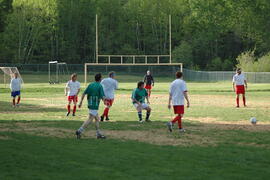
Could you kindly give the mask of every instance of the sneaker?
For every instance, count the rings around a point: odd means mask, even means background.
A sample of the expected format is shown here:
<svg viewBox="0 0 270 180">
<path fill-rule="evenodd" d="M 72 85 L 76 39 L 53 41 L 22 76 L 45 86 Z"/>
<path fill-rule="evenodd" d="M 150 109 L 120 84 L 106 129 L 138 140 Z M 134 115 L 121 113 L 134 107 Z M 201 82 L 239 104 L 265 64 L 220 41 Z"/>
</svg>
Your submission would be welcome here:
<svg viewBox="0 0 270 180">
<path fill-rule="evenodd" d="M 106 117 L 106 121 L 109 121 L 110 120 L 109 117 Z"/>
<path fill-rule="evenodd" d="M 186 131 L 184 130 L 186 129 L 183 128 L 179 129 L 180 134 L 181 133 L 184 133 Z"/>
<path fill-rule="evenodd" d="M 69 116 L 70 112 L 67 112 L 66 116 Z"/>
<path fill-rule="evenodd" d="M 168 122 L 167 125 L 169 131 L 172 132 L 172 128 L 173 126 L 172 122 Z"/>
<path fill-rule="evenodd" d="M 145 119 L 146 122 L 151 122 L 151 120 L 149 119 Z"/>
<path fill-rule="evenodd" d="M 16 104 L 16 107 L 19 107 L 20 105 L 21 104 Z"/>
<path fill-rule="evenodd" d="M 142 118 L 140 121 L 139 119 L 139 123 L 143 123 L 143 122 Z"/>
<path fill-rule="evenodd" d="M 239 108 L 239 106 L 236 106 L 236 108 Z"/>
<path fill-rule="evenodd" d="M 72 115 L 72 116 L 76 116 L 74 112 Z"/>
<path fill-rule="evenodd" d="M 105 136 L 101 134 L 97 134 L 97 139 L 106 139 L 106 137 Z"/>
<path fill-rule="evenodd" d="M 104 116 L 100 116 L 100 121 L 104 121 Z"/>
<path fill-rule="evenodd" d="M 80 139 L 81 137 L 81 132 L 77 130 L 75 133 L 77 137 L 77 139 Z"/>
</svg>

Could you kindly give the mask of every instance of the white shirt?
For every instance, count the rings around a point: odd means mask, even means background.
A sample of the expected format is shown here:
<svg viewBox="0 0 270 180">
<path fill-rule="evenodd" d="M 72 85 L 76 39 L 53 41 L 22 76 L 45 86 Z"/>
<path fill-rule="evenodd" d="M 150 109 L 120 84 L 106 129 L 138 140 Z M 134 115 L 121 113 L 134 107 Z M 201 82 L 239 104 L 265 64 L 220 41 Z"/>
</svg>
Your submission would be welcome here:
<svg viewBox="0 0 270 180">
<path fill-rule="evenodd" d="M 233 78 L 232 82 L 236 84 L 237 85 L 244 85 L 244 82 L 246 79 L 243 73 L 242 72 L 239 76 L 239 74 L 235 74 L 233 77 Z"/>
<path fill-rule="evenodd" d="M 101 81 L 101 85 L 103 86 L 105 97 L 108 99 L 114 99 L 114 92 L 118 87 L 118 83 L 115 79 L 108 77 L 110 78 L 106 78 Z"/>
<path fill-rule="evenodd" d="M 187 90 L 186 84 L 185 81 L 184 81 L 180 79 L 178 79 L 174 80 L 171 84 L 170 89 L 170 94 L 172 98 L 172 102 L 173 106 L 180 105 L 184 105 L 184 92 L 188 91 Z"/>
<path fill-rule="evenodd" d="M 21 87 L 21 82 L 22 82 L 20 78 L 12 78 L 10 84 L 10 88 L 12 92 L 16 91 L 20 91 Z"/>
<path fill-rule="evenodd" d="M 66 88 L 70 89 L 68 91 L 68 96 L 73 96 L 77 95 L 78 91 L 80 88 L 80 83 L 77 81 L 74 82 L 71 80 L 67 82 L 66 87 Z"/>
</svg>

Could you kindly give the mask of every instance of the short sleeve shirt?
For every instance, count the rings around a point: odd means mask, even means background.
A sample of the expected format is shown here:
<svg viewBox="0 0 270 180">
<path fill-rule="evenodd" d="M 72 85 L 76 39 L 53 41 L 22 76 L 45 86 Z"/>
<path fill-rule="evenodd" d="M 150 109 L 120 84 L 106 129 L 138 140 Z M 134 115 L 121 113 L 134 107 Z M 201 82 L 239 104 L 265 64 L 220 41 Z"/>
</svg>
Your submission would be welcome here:
<svg viewBox="0 0 270 180">
<path fill-rule="evenodd" d="M 185 81 L 184 81 L 180 79 L 178 79 L 174 80 L 171 84 L 170 89 L 170 94 L 172 98 L 172 102 L 173 106 L 182 105 L 184 105 L 184 92 L 187 92 L 187 87 Z"/>
<path fill-rule="evenodd" d="M 89 85 L 88 86 L 84 92 L 87 96 L 88 104 L 88 108 L 92 110 L 98 110 L 100 102 L 100 100 L 104 97 L 105 97 L 102 85 L 98 82 L 94 82 Z"/>
</svg>

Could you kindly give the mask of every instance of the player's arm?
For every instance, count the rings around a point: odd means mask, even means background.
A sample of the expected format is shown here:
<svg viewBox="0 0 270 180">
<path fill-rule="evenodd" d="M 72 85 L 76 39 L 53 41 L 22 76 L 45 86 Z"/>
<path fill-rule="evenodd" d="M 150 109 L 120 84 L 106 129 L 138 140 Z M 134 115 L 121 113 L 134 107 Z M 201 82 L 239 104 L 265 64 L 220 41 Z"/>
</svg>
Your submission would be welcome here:
<svg viewBox="0 0 270 180">
<path fill-rule="evenodd" d="M 246 88 L 246 90 L 248 86 L 247 85 L 247 81 L 245 79 L 244 82 Z"/>
<path fill-rule="evenodd" d="M 64 91 L 66 97 L 68 92 L 69 86 L 69 81 L 66 85 L 65 90 Z"/>
<path fill-rule="evenodd" d="M 169 94 L 168 107 L 169 110 L 171 107 L 171 103 L 172 97 L 170 92 Z"/>
<path fill-rule="evenodd" d="M 152 86 L 154 86 L 154 80 L 153 76 L 151 76 L 152 80 Z"/>
<path fill-rule="evenodd" d="M 184 96 L 187 102 L 187 106 L 189 109 L 190 105 L 189 99 L 187 91 L 184 91 Z"/>
<path fill-rule="evenodd" d="M 235 78 L 234 76 L 232 82 L 233 90 L 235 93 Z"/>
<path fill-rule="evenodd" d="M 14 82 L 12 78 L 10 82 L 10 88 L 12 92 L 13 90 L 13 82 Z"/>
<path fill-rule="evenodd" d="M 80 85 L 79 83 L 78 88 L 76 95 L 77 97 L 79 95 L 81 88 L 80 89 Z"/>
<path fill-rule="evenodd" d="M 132 94 L 132 98 L 131 96 L 132 101 L 138 104 L 140 104 L 140 103 L 137 99 L 136 101 L 135 94 L 135 89 Z"/>
<path fill-rule="evenodd" d="M 146 75 L 145 74 L 143 81 L 145 84 L 147 80 Z"/>
<path fill-rule="evenodd" d="M 79 104 L 79 108 L 81 108 L 82 104 L 86 94 L 84 93 L 83 93 Z"/>
</svg>

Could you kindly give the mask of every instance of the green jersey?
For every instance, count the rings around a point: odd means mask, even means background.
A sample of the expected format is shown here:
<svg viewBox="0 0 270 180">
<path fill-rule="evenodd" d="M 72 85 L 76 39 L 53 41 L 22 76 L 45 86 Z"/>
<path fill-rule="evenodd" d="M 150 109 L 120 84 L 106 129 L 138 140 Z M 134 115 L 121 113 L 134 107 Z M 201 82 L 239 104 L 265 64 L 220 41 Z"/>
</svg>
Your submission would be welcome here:
<svg viewBox="0 0 270 180">
<path fill-rule="evenodd" d="M 135 90 L 134 88 L 132 95 L 132 99 L 135 99 L 141 103 L 145 103 L 145 97 L 149 96 L 148 95 L 148 94 L 145 88 L 141 89 L 137 88 Z M 133 101 L 133 104 L 137 102 Z"/>
<path fill-rule="evenodd" d="M 84 90 L 84 94 L 88 95 L 87 96 L 88 104 L 88 108 L 92 110 L 98 110 L 100 102 L 101 99 L 105 96 L 104 93 L 102 85 L 101 86 L 100 82 L 94 82 L 90 84 L 89 84 L 85 91 Z"/>
</svg>

